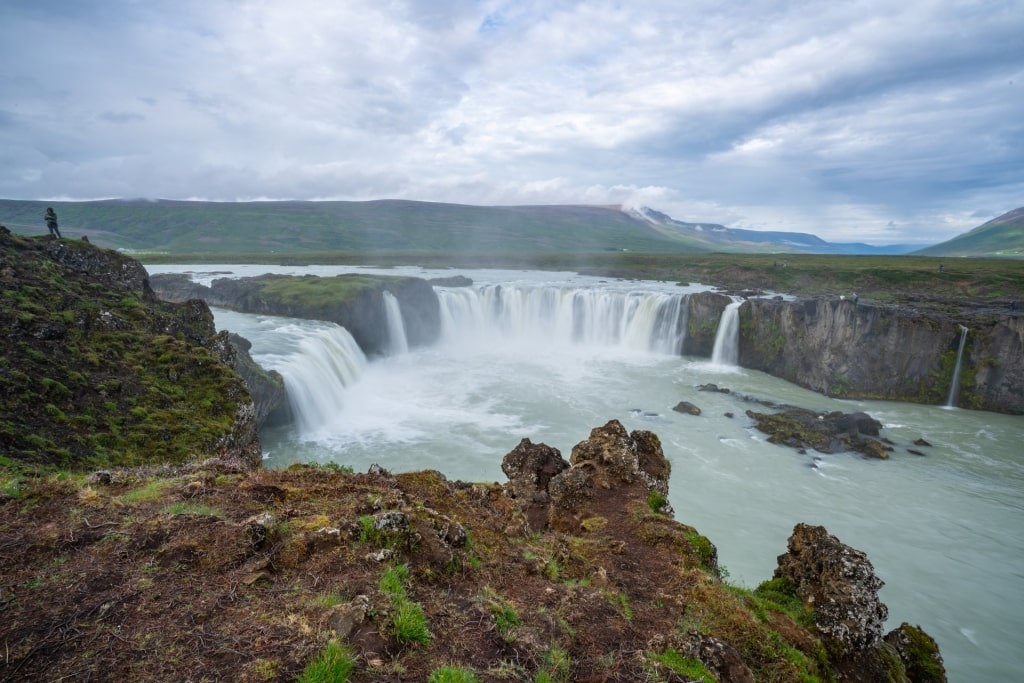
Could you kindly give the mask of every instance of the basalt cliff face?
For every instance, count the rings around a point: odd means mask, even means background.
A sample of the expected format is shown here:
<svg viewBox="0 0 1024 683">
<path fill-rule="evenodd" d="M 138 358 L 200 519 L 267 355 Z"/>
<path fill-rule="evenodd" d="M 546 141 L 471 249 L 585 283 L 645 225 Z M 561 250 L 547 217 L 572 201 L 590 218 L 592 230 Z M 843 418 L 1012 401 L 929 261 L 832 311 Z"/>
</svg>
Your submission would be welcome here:
<svg viewBox="0 0 1024 683">
<path fill-rule="evenodd" d="M 797 301 L 749 299 L 741 308 L 739 364 L 832 396 L 909 401 L 944 405 L 952 385 L 963 324 L 955 316 L 935 313 L 923 314 L 905 308 L 858 304 L 850 300 L 816 299 Z M 961 368 L 960 388 L 953 403 L 961 407 L 1011 413 L 1024 413 L 1024 318 L 1012 314 L 970 317 Z"/>
<path fill-rule="evenodd" d="M 193 282 L 188 275 L 160 274 L 151 278 L 152 286 L 159 296 L 169 301 L 181 302 L 190 299 L 204 299 L 209 305 L 244 312 L 334 322 L 347 329 L 364 352 L 369 355 L 381 354 L 387 350 L 389 339 L 384 295 L 388 292 L 397 299 L 408 343 L 413 347 L 432 344 L 440 336 L 440 303 L 430 284 L 420 278 L 353 275 L 343 275 L 332 277 L 266 275 L 249 278 L 222 278 L 214 280 L 209 287 Z"/>
</svg>

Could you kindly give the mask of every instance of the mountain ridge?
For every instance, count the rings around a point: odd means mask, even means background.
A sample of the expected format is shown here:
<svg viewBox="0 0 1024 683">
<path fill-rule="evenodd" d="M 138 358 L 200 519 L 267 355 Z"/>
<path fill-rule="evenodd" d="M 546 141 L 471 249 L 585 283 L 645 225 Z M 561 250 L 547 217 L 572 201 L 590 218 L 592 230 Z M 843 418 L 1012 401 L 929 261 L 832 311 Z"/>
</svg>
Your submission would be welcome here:
<svg viewBox="0 0 1024 683">
<path fill-rule="evenodd" d="M 73 236 L 86 235 L 100 246 L 141 252 L 194 253 L 304 253 L 334 251 L 401 251 L 489 253 L 591 253 L 623 251 L 651 253 L 706 253 L 905 254 L 914 251 L 915 244 L 876 245 L 829 242 L 811 233 L 733 228 L 714 223 L 681 221 L 652 208 L 578 204 L 486 206 L 398 199 L 356 201 L 265 200 L 249 202 L 119 198 L 88 201 L 49 201 L 0 199 L 0 220 L 14 231 L 29 234 L 43 231 L 42 211 L 47 205 L 57 208 L 63 230 Z M 916 253 L 929 254 L 933 246 Z"/>
<path fill-rule="evenodd" d="M 942 244 L 914 251 L 915 246 L 828 242 L 809 232 L 736 228 L 709 222 L 687 222 L 651 208 L 616 205 L 557 205 L 489 206 L 387 199 L 355 202 L 271 200 L 252 202 L 208 202 L 195 200 L 109 199 L 84 202 L 52 202 L 0 199 L 0 220 L 15 231 L 30 234 L 45 229 L 41 215 L 46 206 L 56 207 L 62 229 L 76 238 L 84 234 L 101 247 L 143 252 L 190 253 L 286 253 L 403 251 L 526 254 L 625 252 L 693 254 L 716 252 L 870 255 L 918 254 L 922 255 L 1024 257 L 1024 208 L 1014 210 Z"/>
</svg>

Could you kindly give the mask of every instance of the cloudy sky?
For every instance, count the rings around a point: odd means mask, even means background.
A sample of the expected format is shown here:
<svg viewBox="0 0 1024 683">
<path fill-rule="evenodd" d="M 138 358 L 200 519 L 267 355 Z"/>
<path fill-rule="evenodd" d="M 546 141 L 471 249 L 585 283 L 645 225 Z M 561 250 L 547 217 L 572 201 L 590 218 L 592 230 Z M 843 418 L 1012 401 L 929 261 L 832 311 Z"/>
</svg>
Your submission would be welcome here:
<svg viewBox="0 0 1024 683">
<path fill-rule="evenodd" d="M 475 204 L 618 204 L 650 206 L 683 220 L 757 229 L 808 231 L 833 241 L 936 243 L 1024 203 L 1024 0 L 622 0 L 3 0 L 0 4 L 0 197 L 22 199 L 141 197 L 214 200 L 402 198 Z"/>
</svg>

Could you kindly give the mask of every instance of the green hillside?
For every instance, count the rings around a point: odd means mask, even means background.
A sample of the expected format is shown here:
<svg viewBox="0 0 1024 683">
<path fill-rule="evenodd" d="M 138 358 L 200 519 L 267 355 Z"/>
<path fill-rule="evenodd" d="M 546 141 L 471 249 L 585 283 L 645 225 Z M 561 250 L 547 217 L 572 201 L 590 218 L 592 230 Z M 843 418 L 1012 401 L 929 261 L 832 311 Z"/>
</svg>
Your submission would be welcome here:
<svg viewBox="0 0 1024 683">
<path fill-rule="evenodd" d="M 931 256 L 962 256 L 1024 258 L 1024 206 L 1004 214 L 968 232 L 940 244 L 916 252 L 917 254 Z"/>
<path fill-rule="evenodd" d="M 248 253 L 373 252 L 378 251 L 500 253 L 596 253 L 614 251 L 689 253 L 710 251 L 710 245 L 686 235 L 666 236 L 648 222 L 626 214 L 617 207 L 561 206 L 487 207 L 392 200 L 361 202 L 260 202 L 228 203 L 132 200 L 116 200 L 81 202 L 53 202 L 0 200 L 0 222 L 15 232 L 40 235 L 46 231 L 42 216 L 46 206 L 53 206 L 59 215 L 62 234 L 69 237 L 87 236 L 96 245 L 142 252 L 201 253 L 215 254 Z"/>
</svg>

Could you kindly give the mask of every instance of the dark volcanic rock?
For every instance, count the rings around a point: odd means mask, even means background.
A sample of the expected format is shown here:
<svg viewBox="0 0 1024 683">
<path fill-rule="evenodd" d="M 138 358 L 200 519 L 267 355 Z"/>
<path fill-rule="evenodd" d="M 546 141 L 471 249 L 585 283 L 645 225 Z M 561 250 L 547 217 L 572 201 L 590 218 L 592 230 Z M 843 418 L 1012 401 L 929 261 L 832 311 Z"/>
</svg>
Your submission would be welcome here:
<svg viewBox="0 0 1024 683">
<path fill-rule="evenodd" d="M 702 411 L 699 407 L 692 403 L 687 401 L 680 401 L 677 405 L 673 407 L 673 411 L 686 414 L 695 415 L 700 415 Z"/>
<path fill-rule="evenodd" d="M 643 429 L 630 433 L 615 419 L 601 427 L 593 429 L 589 438 L 574 446 L 569 463 L 565 463 L 558 450 L 542 444 L 533 444 L 526 438 L 503 459 L 502 468 L 510 480 L 505 488 L 527 515 L 530 527 L 535 530 L 550 528 L 563 531 L 579 531 L 581 520 L 594 510 L 606 506 L 622 510 L 630 500 L 646 499 L 654 491 L 667 500 L 670 465 L 664 455 L 657 435 Z M 665 514 L 672 514 L 667 502 L 663 508 Z"/>
<path fill-rule="evenodd" d="M 864 553 L 846 545 L 828 533 L 825 527 L 797 524 L 788 543 L 788 552 L 778 557 L 778 566 L 774 574 L 775 578 L 783 578 L 793 583 L 799 596 L 813 608 L 816 628 L 844 654 L 873 647 L 881 642 L 883 625 L 889 610 L 878 598 L 877 592 L 885 583 L 874 574 L 872 565 Z"/>
<path fill-rule="evenodd" d="M 781 412 L 772 414 L 749 411 L 745 413 L 754 420 L 756 428 L 769 435 L 769 442 L 801 449 L 811 448 L 823 453 L 833 453 L 850 450 L 860 452 L 870 457 L 887 459 L 891 447 L 876 438 L 880 433 L 881 423 L 862 412 L 848 414 L 840 412 L 821 413 L 801 408 L 789 407 Z"/>
<path fill-rule="evenodd" d="M 548 492 L 548 486 L 552 478 L 569 468 L 569 463 L 564 460 L 558 450 L 544 444 L 533 444 L 528 438 L 524 438 L 516 448 L 505 456 L 501 466 L 508 479 L 507 489 L 510 495 L 517 500 L 526 517 L 531 529 L 542 530 L 547 526 L 548 510 L 551 498 Z"/>
<path fill-rule="evenodd" d="M 257 364 L 250 356 L 251 342 L 238 334 L 228 333 L 228 340 L 235 350 L 233 366 L 246 382 L 256 409 L 256 419 L 259 425 L 265 424 L 271 416 L 288 412 L 287 394 L 282 376 L 276 371 L 267 371 Z"/>
</svg>

